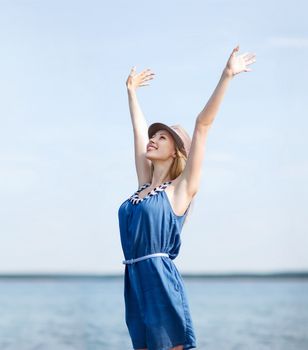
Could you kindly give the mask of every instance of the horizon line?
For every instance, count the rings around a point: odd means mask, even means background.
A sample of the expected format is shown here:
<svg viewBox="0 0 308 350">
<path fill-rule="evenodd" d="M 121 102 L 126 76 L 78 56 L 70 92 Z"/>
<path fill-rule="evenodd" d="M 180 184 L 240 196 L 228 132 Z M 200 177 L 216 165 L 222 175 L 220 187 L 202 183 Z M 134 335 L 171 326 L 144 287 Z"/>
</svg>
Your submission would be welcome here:
<svg viewBox="0 0 308 350">
<path fill-rule="evenodd" d="M 241 272 L 199 272 L 195 273 L 191 272 L 182 272 L 181 275 L 184 278 L 253 278 L 308 278 L 308 270 L 297 270 L 291 271 L 281 270 L 283 271 L 259 272 L 261 271 Z M 124 274 L 124 271 L 117 273 L 100 273 L 62 272 L 0 272 L 0 279 L 9 278 L 44 278 L 46 279 L 57 278 L 94 279 L 105 278 L 123 278 Z"/>
</svg>

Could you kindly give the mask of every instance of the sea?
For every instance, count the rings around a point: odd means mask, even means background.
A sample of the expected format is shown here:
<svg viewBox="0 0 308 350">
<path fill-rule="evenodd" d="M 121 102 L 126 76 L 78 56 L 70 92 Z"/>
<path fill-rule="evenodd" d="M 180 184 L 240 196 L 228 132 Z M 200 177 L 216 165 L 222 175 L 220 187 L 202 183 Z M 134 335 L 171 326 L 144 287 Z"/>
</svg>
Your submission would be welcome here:
<svg viewBox="0 0 308 350">
<path fill-rule="evenodd" d="M 126 350 L 133 349 L 125 321 L 124 304 L 124 277 L 120 276 L 70 277 L 65 276 L 41 277 L 0 277 L 0 350 Z M 201 277 L 195 278 L 183 277 L 195 330 L 197 342 L 197 349 L 212 350 L 308 350 L 308 278 L 289 278 L 223 277 L 215 278 Z"/>
</svg>

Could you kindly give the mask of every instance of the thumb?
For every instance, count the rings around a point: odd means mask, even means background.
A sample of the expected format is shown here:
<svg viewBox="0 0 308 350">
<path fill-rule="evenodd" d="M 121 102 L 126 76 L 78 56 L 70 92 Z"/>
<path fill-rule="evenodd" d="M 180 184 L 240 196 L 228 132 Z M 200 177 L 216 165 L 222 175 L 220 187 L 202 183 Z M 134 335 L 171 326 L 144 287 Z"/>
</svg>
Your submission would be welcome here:
<svg viewBox="0 0 308 350">
<path fill-rule="evenodd" d="M 239 50 L 239 45 L 237 45 L 233 50 L 232 52 L 233 56 L 236 52 L 237 51 Z"/>
</svg>

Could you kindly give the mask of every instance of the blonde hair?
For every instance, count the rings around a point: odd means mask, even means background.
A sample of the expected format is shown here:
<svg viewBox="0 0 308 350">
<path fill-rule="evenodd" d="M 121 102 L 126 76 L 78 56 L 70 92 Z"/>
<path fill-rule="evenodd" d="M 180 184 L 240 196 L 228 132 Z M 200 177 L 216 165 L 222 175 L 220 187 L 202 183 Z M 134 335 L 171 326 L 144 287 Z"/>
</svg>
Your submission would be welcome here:
<svg viewBox="0 0 308 350">
<path fill-rule="evenodd" d="M 170 167 L 169 172 L 169 177 L 173 180 L 179 176 L 183 171 L 186 165 L 187 159 L 186 155 L 180 150 L 176 143 L 175 142 L 176 157 L 175 157 L 173 162 Z M 187 212 L 184 219 L 183 225 L 185 224 L 188 216 L 189 216 L 192 206 L 194 203 L 194 198 L 193 198 L 190 203 L 188 207 Z M 152 162 L 151 167 L 151 174 L 150 176 L 152 179 L 154 171 L 154 166 Z"/>
</svg>

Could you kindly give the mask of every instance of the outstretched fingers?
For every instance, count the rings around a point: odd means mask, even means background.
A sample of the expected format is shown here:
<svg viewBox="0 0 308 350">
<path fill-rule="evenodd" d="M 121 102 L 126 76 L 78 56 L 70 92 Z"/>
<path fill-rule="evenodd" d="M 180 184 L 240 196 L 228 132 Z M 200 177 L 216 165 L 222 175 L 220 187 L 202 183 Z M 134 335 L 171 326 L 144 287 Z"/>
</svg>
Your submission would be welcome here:
<svg viewBox="0 0 308 350">
<path fill-rule="evenodd" d="M 141 77 L 146 76 L 151 76 L 155 74 L 156 73 L 151 72 L 151 69 L 145 69 L 147 70 L 143 70 L 140 74 L 140 76 L 143 76 Z"/>
<path fill-rule="evenodd" d="M 243 56 L 244 60 L 247 61 L 251 60 L 255 60 L 256 54 L 254 53 L 248 53 L 244 55 Z"/>
<path fill-rule="evenodd" d="M 143 82 L 144 81 L 150 80 L 154 78 L 154 73 L 153 75 L 149 75 L 142 78 Z"/>
<path fill-rule="evenodd" d="M 140 78 L 142 83 L 138 85 L 141 86 L 148 86 L 149 84 L 145 82 L 153 79 L 155 74 L 156 73 L 151 72 L 150 68 L 145 70 L 140 73 Z"/>
<path fill-rule="evenodd" d="M 245 58 L 245 63 L 246 65 L 254 63 L 256 61 L 256 57 L 255 59 L 256 55 L 254 54 L 250 55 L 249 57 Z"/>
</svg>

